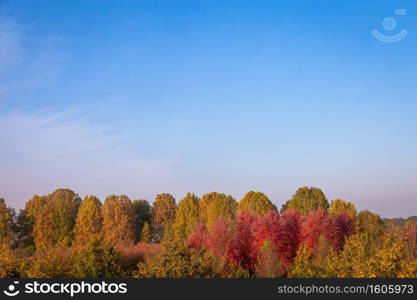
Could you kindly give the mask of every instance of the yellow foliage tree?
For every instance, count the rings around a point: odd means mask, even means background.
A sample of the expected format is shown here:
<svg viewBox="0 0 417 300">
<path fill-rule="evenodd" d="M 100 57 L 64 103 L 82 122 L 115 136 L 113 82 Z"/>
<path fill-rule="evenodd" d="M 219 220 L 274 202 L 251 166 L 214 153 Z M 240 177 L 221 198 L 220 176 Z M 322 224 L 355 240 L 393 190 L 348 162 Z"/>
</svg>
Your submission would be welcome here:
<svg viewBox="0 0 417 300">
<path fill-rule="evenodd" d="M 191 232 L 195 224 L 198 220 L 199 214 L 199 198 L 193 194 L 189 193 L 179 202 L 178 208 L 176 214 L 174 226 L 174 233 L 177 238 L 182 240 L 186 239 Z"/>
<path fill-rule="evenodd" d="M 28 210 L 29 216 L 33 218 L 34 222 L 34 239 L 37 250 L 44 250 L 48 248 L 53 247 L 58 244 L 64 246 L 70 246 L 73 239 L 73 231 L 79 206 L 81 201 L 77 194 L 68 189 L 58 189 L 51 194 L 44 196 L 34 196 L 31 202 L 28 206 Z"/>
<path fill-rule="evenodd" d="M 141 240 L 140 241 L 144 243 L 150 243 L 152 238 L 151 233 L 150 227 L 148 223 L 145 223 L 142 229 L 140 236 Z"/>
<path fill-rule="evenodd" d="M 0 199 L 0 277 L 13 277 L 17 276 L 18 272 L 18 266 L 15 255 L 14 251 L 12 249 L 14 241 L 14 211 L 6 205 L 4 199 Z"/>
<path fill-rule="evenodd" d="M 318 244 L 315 249 L 308 248 L 303 243 L 298 250 L 297 255 L 294 261 L 293 265 L 288 274 L 289 277 L 302 278 L 317 278 L 324 277 L 322 278 L 334 277 L 331 272 L 332 271 L 329 267 L 329 262 L 334 259 L 336 255 L 335 251 L 327 240 L 322 236 L 319 237 Z"/>
<path fill-rule="evenodd" d="M 312 249 L 307 247 L 301 246 L 297 252 L 297 255 L 295 259 L 292 267 L 288 273 L 288 277 L 293 278 L 312 278 L 319 277 L 321 270 L 314 264 L 313 257 L 313 253 Z"/>
<path fill-rule="evenodd" d="M 9 248 L 11 247 L 14 241 L 14 218 L 15 214 L 13 210 L 7 206 L 5 201 L 4 199 L 0 199 L 0 245 L 4 245 Z"/>
<path fill-rule="evenodd" d="M 199 219 L 204 223 L 208 222 L 207 221 L 207 213 L 208 207 L 213 200 L 217 197 L 218 193 L 216 192 L 212 192 L 205 194 L 201 197 L 199 209 Z"/>
<path fill-rule="evenodd" d="M 154 237 L 155 241 L 160 241 L 168 227 L 169 227 L 173 224 L 175 220 L 176 208 L 176 203 L 175 199 L 172 195 L 165 193 L 159 194 L 156 197 L 152 207 L 152 230 Z"/>
<path fill-rule="evenodd" d="M 54 247 L 48 248 L 43 249 L 43 251 L 39 251 L 33 256 L 30 264 L 26 270 L 23 275 L 24 277 L 37 278 L 52 278 L 73 277 L 73 260 L 71 249 L 58 244 Z"/>
<path fill-rule="evenodd" d="M 377 250 L 374 256 L 373 256 L 364 264 L 362 264 L 364 271 L 364 277 L 373 278 L 396 278 L 400 273 L 403 267 L 402 263 L 405 258 L 405 246 L 404 242 L 388 235 L 384 240 L 382 247 Z"/>
<path fill-rule="evenodd" d="M 370 258 L 374 254 L 375 250 L 367 234 L 356 234 L 349 237 L 346 242 L 342 251 L 336 256 L 330 256 L 326 262 L 326 270 L 328 277 L 351 278 L 362 278 L 367 276 L 363 266 Z"/>
<path fill-rule="evenodd" d="M 276 206 L 270 201 L 266 195 L 260 192 L 257 192 L 251 191 L 245 194 L 245 195 L 240 201 L 238 205 L 238 211 L 249 211 L 259 215 L 263 215 L 269 211 L 273 210 L 277 210 Z"/>
<path fill-rule="evenodd" d="M 312 211 L 315 211 L 319 209 L 326 209 L 330 206 L 325 195 L 319 188 L 305 186 L 298 189 L 291 199 L 289 200 L 283 205 L 282 210 L 291 209 L 297 210 L 301 214 L 305 215 Z"/>
<path fill-rule="evenodd" d="M 398 277 L 401 278 L 417 278 L 417 259 L 410 261 L 403 261 L 402 267 L 400 272 L 398 273 Z"/>
<path fill-rule="evenodd" d="M 214 223 L 219 217 L 233 221 L 236 215 L 238 204 L 236 200 L 232 196 L 228 196 L 224 194 L 217 194 L 214 198 L 209 204 L 206 211 L 206 225 L 209 231 Z"/>
<path fill-rule="evenodd" d="M 132 204 L 128 197 L 124 195 L 119 196 L 111 195 L 106 198 L 102 208 L 104 241 L 109 245 L 133 245 L 135 240 L 134 226 L 135 224 L 135 217 Z"/>
<path fill-rule="evenodd" d="M 355 219 L 357 215 L 357 211 L 355 206 L 353 203 L 345 201 L 341 199 L 334 199 L 336 200 L 332 200 L 329 209 L 329 214 L 332 215 L 337 215 L 342 213 L 346 213 L 351 217 Z"/>
<path fill-rule="evenodd" d="M 264 240 L 263 244 L 260 247 L 258 254 L 256 266 L 256 277 L 263 278 L 274 278 L 283 276 L 285 272 L 283 267 L 281 266 L 279 258 L 279 254 L 277 250 L 273 247 L 272 243 L 268 240 Z"/>
<path fill-rule="evenodd" d="M 384 234 L 386 231 L 386 226 L 383 221 L 378 215 L 373 213 L 366 210 L 359 212 L 357 219 L 357 232 L 362 233 L 366 233 L 371 239 L 375 241 L 382 238 Z"/>
<path fill-rule="evenodd" d="M 102 229 L 103 225 L 102 206 L 98 198 L 93 196 L 86 196 L 82 201 L 76 221 L 76 224 L 74 229 L 75 235 L 75 245 L 86 245 L 90 239 L 102 238 Z"/>
</svg>

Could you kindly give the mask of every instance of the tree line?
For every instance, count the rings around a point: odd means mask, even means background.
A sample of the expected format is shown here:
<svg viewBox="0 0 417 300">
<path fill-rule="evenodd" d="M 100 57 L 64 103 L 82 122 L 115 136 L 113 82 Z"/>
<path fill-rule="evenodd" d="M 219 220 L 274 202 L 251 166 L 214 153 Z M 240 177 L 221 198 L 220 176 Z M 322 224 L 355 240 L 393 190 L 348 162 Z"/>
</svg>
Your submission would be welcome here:
<svg viewBox="0 0 417 300">
<path fill-rule="evenodd" d="M 18 214 L 0 198 L 0 277 L 201 277 L 205 278 L 230 277 L 417 277 L 417 218 L 387 220 L 369 211 L 357 211 L 354 204 L 340 199 L 329 202 L 322 190 L 312 187 L 301 187 L 279 210 L 264 193 L 250 191 L 239 201 L 229 195 L 212 192 L 199 197 L 189 192 L 177 203 L 175 198 L 168 193 L 158 194 L 152 204 L 143 199 L 131 201 L 126 195 L 110 195 L 101 203 L 96 196 L 87 196 L 82 199 L 74 192 L 68 189 L 59 189 L 48 195 L 34 196 L 26 202 L 25 206 Z"/>
</svg>

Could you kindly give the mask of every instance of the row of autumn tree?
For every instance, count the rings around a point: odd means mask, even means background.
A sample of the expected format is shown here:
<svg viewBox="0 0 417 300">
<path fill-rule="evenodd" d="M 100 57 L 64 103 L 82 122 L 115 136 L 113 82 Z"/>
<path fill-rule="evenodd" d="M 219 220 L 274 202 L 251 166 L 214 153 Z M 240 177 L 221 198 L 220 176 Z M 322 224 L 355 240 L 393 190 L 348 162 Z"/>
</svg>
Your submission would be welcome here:
<svg viewBox="0 0 417 300">
<path fill-rule="evenodd" d="M 87 196 L 82 200 L 71 190 L 59 189 L 49 195 L 32 197 L 18 215 L 0 198 L 0 277 L 112 277 L 123 276 L 146 277 L 409 277 L 417 277 L 417 222 L 412 219 L 402 222 L 384 222 L 379 216 L 368 211 L 357 212 L 354 204 L 338 199 L 329 203 L 321 189 L 303 186 L 279 209 L 261 192 L 249 192 L 238 202 L 231 196 L 214 192 L 199 197 L 189 192 L 178 204 L 171 194 L 157 194 L 152 206 L 147 200 L 131 200 L 126 196 L 108 196 L 102 204 L 97 197 Z M 151 244 L 162 244 L 160 252 L 153 255 L 143 254 L 139 260 L 126 266 L 123 262 L 123 248 Z"/>
</svg>

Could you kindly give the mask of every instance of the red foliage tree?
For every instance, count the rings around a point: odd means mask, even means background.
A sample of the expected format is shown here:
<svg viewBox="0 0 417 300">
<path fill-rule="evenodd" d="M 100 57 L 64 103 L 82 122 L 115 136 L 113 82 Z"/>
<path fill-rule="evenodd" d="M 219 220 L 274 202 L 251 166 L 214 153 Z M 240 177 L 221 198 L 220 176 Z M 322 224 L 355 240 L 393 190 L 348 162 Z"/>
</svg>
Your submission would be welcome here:
<svg viewBox="0 0 417 300">
<path fill-rule="evenodd" d="M 257 219 L 257 221 L 254 225 L 253 241 L 252 245 L 254 253 L 253 254 L 257 256 L 260 247 L 265 240 L 269 240 L 276 249 L 279 243 L 280 221 L 280 214 L 276 211 L 270 211 L 263 216 Z"/>
<path fill-rule="evenodd" d="M 237 215 L 236 224 L 236 229 L 235 234 L 230 246 L 228 253 L 228 258 L 232 263 L 237 264 L 248 270 L 252 272 L 254 271 L 256 261 L 256 257 L 253 252 L 254 230 L 254 226 L 257 220 L 257 216 L 252 213 L 247 211 L 242 211 Z"/>
<path fill-rule="evenodd" d="M 255 226 L 254 233 L 253 251 L 255 256 L 258 256 L 260 248 L 266 239 L 270 241 L 280 260 L 281 265 L 285 270 L 293 262 L 299 245 L 300 217 L 299 213 L 293 210 L 286 210 L 281 216 L 275 211 L 269 212 L 259 219 Z"/>
<path fill-rule="evenodd" d="M 220 218 L 216 219 L 213 224 L 211 229 L 208 234 L 207 241 L 207 246 L 213 253 L 217 257 L 226 257 L 233 239 L 233 233 L 231 221 L 229 219 L 225 219 L 220 217 Z"/>
<path fill-rule="evenodd" d="M 281 264 L 285 269 L 291 264 L 296 256 L 300 241 L 299 234 L 300 236 L 300 215 L 296 210 L 287 209 L 281 216 L 280 221 L 279 240 L 278 249 L 280 254 L 280 258 Z"/>
<path fill-rule="evenodd" d="M 354 233 L 354 220 L 346 212 L 332 217 L 328 215 L 327 211 L 323 210 L 318 210 L 308 214 L 302 221 L 300 239 L 305 245 L 307 247 L 315 250 L 320 237 L 324 237 L 330 244 L 335 251 L 341 251 L 348 236 Z"/>
<path fill-rule="evenodd" d="M 328 219 L 328 223 L 327 225 L 325 234 L 327 239 L 328 239 L 334 250 L 338 252 L 342 250 L 346 239 L 348 236 L 354 233 L 354 221 L 351 216 L 346 213 L 342 213 Z"/>
<path fill-rule="evenodd" d="M 320 236 L 325 236 L 326 231 L 328 231 L 329 223 L 329 217 L 327 211 L 323 209 L 318 209 L 320 210 L 313 211 L 309 213 L 302 219 L 300 235 L 300 242 L 304 243 L 305 247 L 312 249 L 315 253 L 319 240 Z"/>
<path fill-rule="evenodd" d="M 195 226 L 191 233 L 187 239 L 187 246 L 192 249 L 199 250 L 204 247 L 207 246 L 208 233 L 205 224 L 202 222 L 198 222 Z"/>
</svg>

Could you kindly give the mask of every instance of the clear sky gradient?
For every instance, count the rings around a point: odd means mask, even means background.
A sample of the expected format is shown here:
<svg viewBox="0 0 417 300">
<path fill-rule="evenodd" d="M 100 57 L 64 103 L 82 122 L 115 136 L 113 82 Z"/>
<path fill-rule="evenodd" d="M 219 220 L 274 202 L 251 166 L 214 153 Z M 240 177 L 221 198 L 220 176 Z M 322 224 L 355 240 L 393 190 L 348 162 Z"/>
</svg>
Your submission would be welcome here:
<svg viewBox="0 0 417 300">
<path fill-rule="evenodd" d="M 109 194 L 127 194 L 131 199 L 144 198 L 152 200 L 157 193 L 170 192 L 179 200 L 188 190 L 200 195 L 213 190 L 230 194 L 239 199 L 248 190 L 262 190 L 279 208 L 302 185 L 321 187 L 329 199 L 341 198 L 355 203 L 359 209 L 368 209 L 387 217 L 417 215 L 417 1 L 77 1 L 0 1 L 0 194 L 12 207 L 21 208 L 32 194 L 47 194 L 59 187 L 69 187 L 81 195 L 94 194 L 102 199 Z M 389 36 L 406 29 L 409 35 L 397 43 L 383 43 L 372 36 L 373 28 Z M 384 29 L 381 22 L 387 17 L 394 17 L 398 26 L 390 32 Z M 395 9 L 407 9 L 407 15 L 394 15 Z"/>
</svg>

